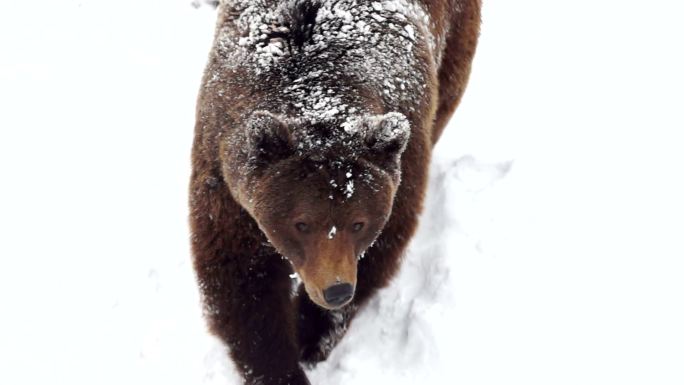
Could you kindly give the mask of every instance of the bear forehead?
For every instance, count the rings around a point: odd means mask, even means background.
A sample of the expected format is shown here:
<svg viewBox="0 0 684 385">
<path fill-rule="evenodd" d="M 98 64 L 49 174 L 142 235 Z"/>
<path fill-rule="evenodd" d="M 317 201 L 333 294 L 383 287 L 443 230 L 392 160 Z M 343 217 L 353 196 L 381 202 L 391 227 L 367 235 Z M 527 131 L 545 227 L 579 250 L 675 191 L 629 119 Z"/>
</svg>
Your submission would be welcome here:
<svg viewBox="0 0 684 385">
<path fill-rule="evenodd" d="M 379 191 L 385 171 L 369 163 L 362 164 L 354 161 L 326 160 L 313 160 L 308 158 L 289 161 L 284 165 L 276 165 L 270 173 L 273 180 L 279 179 L 279 183 L 295 183 L 292 193 L 298 194 L 304 191 L 315 192 L 331 200 L 339 196 L 350 199 L 359 188 Z"/>
</svg>

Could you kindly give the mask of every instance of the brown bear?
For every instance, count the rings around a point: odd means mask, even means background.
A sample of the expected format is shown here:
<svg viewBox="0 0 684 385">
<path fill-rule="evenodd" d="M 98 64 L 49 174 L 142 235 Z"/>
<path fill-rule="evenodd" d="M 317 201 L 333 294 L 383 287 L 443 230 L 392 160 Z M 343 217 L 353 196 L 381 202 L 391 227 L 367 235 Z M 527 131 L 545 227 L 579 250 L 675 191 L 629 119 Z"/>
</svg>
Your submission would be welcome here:
<svg viewBox="0 0 684 385">
<path fill-rule="evenodd" d="M 422 205 L 432 147 L 459 102 L 467 82 L 479 32 L 481 0 L 225 0 L 220 3 L 215 39 L 199 96 L 193 149 L 190 194 L 192 245 L 196 273 L 211 330 L 229 347 L 231 356 L 248 384 L 309 384 L 300 364 L 312 364 L 325 359 L 362 305 L 397 272 L 405 248 L 415 230 Z M 295 275 L 302 278 L 297 287 Z"/>
</svg>

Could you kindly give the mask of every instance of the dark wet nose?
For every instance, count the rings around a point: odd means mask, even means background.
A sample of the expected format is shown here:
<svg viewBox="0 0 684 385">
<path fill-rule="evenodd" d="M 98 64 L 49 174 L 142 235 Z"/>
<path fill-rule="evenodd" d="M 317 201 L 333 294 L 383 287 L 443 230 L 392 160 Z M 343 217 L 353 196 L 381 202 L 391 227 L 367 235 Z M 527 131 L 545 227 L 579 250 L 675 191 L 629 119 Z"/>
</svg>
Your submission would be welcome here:
<svg viewBox="0 0 684 385">
<path fill-rule="evenodd" d="M 329 287 L 323 291 L 325 301 L 332 306 L 339 306 L 345 303 L 352 298 L 354 292 L 354 288 L 351 284 L 347 283 L 340 283 Z"/>
</svg>

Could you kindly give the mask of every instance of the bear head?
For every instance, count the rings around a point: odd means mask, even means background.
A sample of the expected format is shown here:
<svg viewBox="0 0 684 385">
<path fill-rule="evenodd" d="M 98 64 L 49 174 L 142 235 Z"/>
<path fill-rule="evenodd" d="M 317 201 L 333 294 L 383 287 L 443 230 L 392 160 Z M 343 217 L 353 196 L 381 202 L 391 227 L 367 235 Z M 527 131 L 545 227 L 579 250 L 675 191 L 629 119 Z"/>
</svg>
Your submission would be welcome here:
<svg viewBox="0 0 684 385">
<path fill-rule="evenodd" d="M 236 187 L 230 189 L 240 204 L 250 213 L 270 242 L 281 255 L 289 260 L 303 282 L 310 299 L 321 307 L 333 309 L 346 305 L 352 299 L 357 280 L 357 263 L 381 232 L 391 214 L 394 197 L 400 183 L 401 155 L 407 145 L 411 127 L 405 116 L 398 113 L 361 117 L 343 122 L 313 124 L 264 111 L 255 111 L 244 123 L 244 137 L 238 152 L 242 153 Z M 236 168 L 224 161 L 224 174 L 233 172 Z"/>
</svg>

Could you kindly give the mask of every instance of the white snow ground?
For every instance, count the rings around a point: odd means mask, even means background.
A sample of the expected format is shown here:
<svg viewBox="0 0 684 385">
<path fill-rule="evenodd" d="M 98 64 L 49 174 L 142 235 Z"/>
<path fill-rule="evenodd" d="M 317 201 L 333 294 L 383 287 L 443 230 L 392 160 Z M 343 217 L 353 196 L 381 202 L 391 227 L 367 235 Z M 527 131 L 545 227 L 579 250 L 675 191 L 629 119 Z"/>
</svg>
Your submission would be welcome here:
<svg viewBox="0 0 684 385">
<path fill-rule="evenodd" d="M 682 150 L 684 67 L 682 5 L 669 1 L 575 1 L 571 2 L 486 0 L 481 43 L 467 96 L 437 149 L 425 214 L 401 275 L 360 316 L 328 361 L 309 373 L 314 384 L 643 384 L 683 384 L 684 380 L 684 281 Z M 192 8 L 189 0 L 51 1 L 1 1 L 0 7 L 0 384 L 236 384 L 236 377 L 222 347 L 204 332 L 188 250 L 186 196 L 195 96 L 213 33 L 214 13 L 209 7 Z"/>
</svg>

